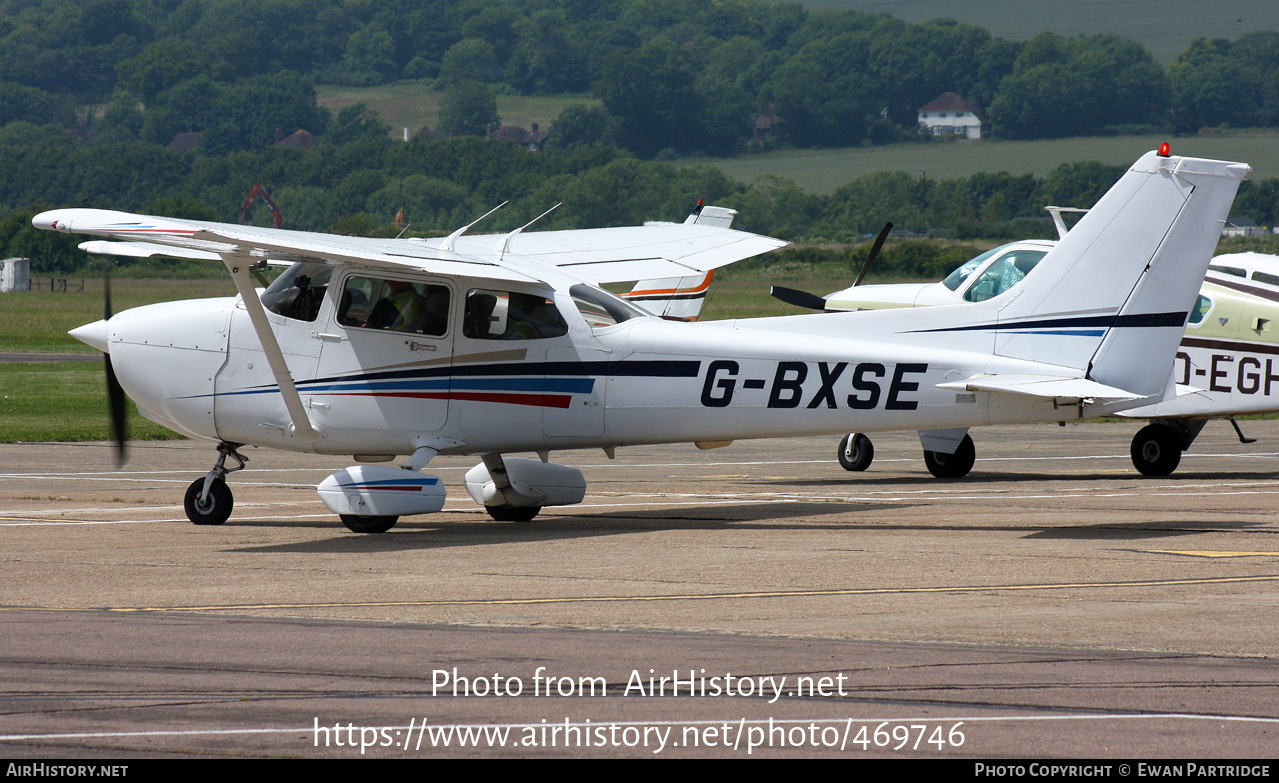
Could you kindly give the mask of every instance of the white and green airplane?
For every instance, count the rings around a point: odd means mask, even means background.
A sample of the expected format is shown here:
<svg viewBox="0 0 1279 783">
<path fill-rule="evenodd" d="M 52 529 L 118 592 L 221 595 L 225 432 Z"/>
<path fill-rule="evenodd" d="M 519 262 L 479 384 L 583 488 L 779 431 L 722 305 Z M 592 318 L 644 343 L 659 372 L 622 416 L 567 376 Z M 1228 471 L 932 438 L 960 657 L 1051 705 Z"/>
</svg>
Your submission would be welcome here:
<svg viewBox="0 0 1279 783">
<path fill-rule="evenodd" d="M 1158 476 L 1171 474 L 1209 419 L 1230 420 L 1242 442 L 1247 442 L 1234 417 L 1279 411 L 1279 257 L 1255 253 L 1221 255 L 1212 260 L 1186 324 L 1171 374 L 1177 393 L 1154 403 L 1115 413 L 1120 417 L 1150 420 L 1132 439 L 1131 455 L 1134 466 L 1145 475 Z M 976 303 L 1014 298 L 1021 283 L 1059 242 L 1052 240 L 1023 240 L 995 248 L 960 265 L 940 282 L 927 284 L 856 285 L 821 298 L 796 302 L 834 312 L 910 308 Z M 946 454 L 938 438 L 966 440 L 966 434 L 956 430 L 943 433 L 920 431 L 927 466 L 934 475 L 945 478 L 965 475 L 972 466 L 971 440 L 957 447 L 956 455 Z M 840 463 L 848 470 L 866 470 L 873 458 L 873 445 L 865 433 L 848 433 L 837 449 Z M 1095 283 L 1107 286 L 1108 277 L 1100 276 Z M 1057 222 L 1064 239 L 1066 229 Z"/>
</svg>

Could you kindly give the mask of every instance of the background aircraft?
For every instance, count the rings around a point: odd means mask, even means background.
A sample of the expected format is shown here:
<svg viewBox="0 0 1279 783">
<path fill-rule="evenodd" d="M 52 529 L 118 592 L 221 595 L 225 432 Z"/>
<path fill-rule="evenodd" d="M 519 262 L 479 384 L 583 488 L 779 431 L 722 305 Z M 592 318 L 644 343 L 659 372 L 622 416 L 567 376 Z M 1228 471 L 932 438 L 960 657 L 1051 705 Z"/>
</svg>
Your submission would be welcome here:
<svg viewBox="0 0 1279 783">
<path fill-rule="evenodd" d="M 1212 261 L 1189 319 L 1174 366 L 1174 379 L 1179 388 L 1177 398 L 1120 412 L 1118 416 L 1151 420 L 1132 438 L 1131 455 L 1134 466 L 1144 475 L 1169 475 L 1210 418 L 1229 419 L 1242 441 L 1248 443 L 1233 416 L 1279 411 L 1279 257 L 1254 253 L 1221 255 Z M 853 311 L 983 302 L 1014 288 L 1057 243 L 1049 240 L 1026 240 L 997 247 L 962 264 L 938 283 L 853 286 L 820 298 L 826 311 Z M 847 470 L 865 470 L 873 459 L 873 443 L 862 433 L 850 433 L 841 440 L 836 455 Z M 936 476 L 938 463 L 925 452 L 926 463 Z"/>
<path fill-rule="evenodd" d="M 464 479 L 468 493 L 497 520 L 530 520 L 543 506 L 579 503 L 586 493 L 582 471 L 548 460 L 552 450 L 682 442 L 710 448 L 743 438 L 920 428 L 962 446 L 970 425 L 1088 418 L 1163 399 L 1186 317 L 1246 165 L 1149 153 L 1138 161 L 1012 293 L 961 306 L 690 323 L 652 317 L 597 285 L 622 280 L 690 277 L 785 243 L 696 221 L 627 228 L 464 236 L 469 225 L 440 240 L 352 238 L 86 209 L 53 210 L 32 219 L 38 228 L 125 240 L 121 253 L 167 255 L 222 261 L 241 296 L 139 307 L 77 329 L 72 334 L 106 352 L 119 384 L 144 414 L 167 427 L 217 444 L 218 460 L 185 494 L 187 516 L 199 525 L 224 523 L 234 502 L 224 477 L 245 465 L 239 447 L 248 444 L 354 457 L 357 464 L 333 473 L 317 487 L 322 500 L 354 531 L 383 532 L 402 515 L 438 512 L 446 494 L 439 478 L 418 472 L 438 453 L 478 455 L 482 460 Z M 273 258 L 294 264 L 260 293 L 250 275 Z M 111 244 L 94 241 L 86 249 L 110 252 Z M 376 464 L 410 455 L 401 467 Z M 538 459 L 509 456 L 536 451 Z"/>
</svg>

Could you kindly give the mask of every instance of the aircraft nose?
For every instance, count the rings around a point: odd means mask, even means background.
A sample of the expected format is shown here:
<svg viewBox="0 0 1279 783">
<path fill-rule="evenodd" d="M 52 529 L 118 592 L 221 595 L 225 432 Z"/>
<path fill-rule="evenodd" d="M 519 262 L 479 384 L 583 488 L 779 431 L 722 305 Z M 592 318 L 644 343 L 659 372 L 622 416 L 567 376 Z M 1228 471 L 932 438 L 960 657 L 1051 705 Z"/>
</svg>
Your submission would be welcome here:
<svg viewBox="0 0 1279 783">
<path fill-rule="evenodd" d="M 109 353 L 109 331 L 106 319 L 81 326 L 68 332 L 71 336 L 105 353 Z"/>
</svg>

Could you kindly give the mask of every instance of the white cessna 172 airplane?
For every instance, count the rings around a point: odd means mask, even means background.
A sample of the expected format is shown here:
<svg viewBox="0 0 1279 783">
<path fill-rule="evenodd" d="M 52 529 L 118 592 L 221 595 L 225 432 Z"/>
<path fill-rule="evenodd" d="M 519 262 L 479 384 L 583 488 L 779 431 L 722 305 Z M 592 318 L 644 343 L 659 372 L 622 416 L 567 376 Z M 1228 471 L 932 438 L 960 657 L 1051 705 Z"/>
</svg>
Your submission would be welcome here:
<svg viewBox="0 0 1279 783">
<path fill-rule="evenodd" d="M 446 495 L 439 479 L 419 472 L 438 453 L 479 455 L 482 461 L 464 477 L 468 493 L 498 520 L 529 520 L 543 507 L 582 501 L 586 482 L 578 469 L 549 462 L 551 450 L 681 442 L 712 448 L 736 439 L 1090 418 L 1170 396 L 1173 355 L 1246 164 L 1150 154 L 1143 156 L 1041 262 L 1035 276 L 1010 294 L 965 306 L 684 323 L 653 317 L 596 286 L 611 281 L 689 276 L 784 244 L 731 229 L 693 224 L 463 237 L 464 227 L 443 240 L 375 240 L 81 209 L 46 211 L 32 220 L 40 228 L 130 242 L 118 252 L 204 258 L 225 263 L 241 296 L 137 307 L 72 332 L 105 352 L 120 384 L 147 416 L 179 432 L 218 443 L 218 462 L 186 491 L 186 513 L 196 524 L 221 524 L 232 511 L 225 475 L 245 465 L 237 449 L 247 444 L 354 457 L 359 464 L 337 471 L 317 487 L 325 504 L 356 532 L 385 532 L 401 516 L 439 511 Z M 270 259 L 295 263 L 259 295 L 250 274 Z M 375 464 L 406 455 L 402 467 Z M 508 456 L 535 451 L 540 460 Z"/>
</svg>

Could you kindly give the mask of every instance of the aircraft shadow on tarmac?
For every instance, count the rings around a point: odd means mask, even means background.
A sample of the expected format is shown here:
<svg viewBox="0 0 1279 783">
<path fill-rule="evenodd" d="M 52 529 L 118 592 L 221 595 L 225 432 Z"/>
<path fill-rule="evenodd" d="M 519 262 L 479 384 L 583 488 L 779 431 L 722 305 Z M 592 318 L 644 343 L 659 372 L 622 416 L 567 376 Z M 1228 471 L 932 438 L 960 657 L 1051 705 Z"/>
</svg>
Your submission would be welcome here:
<svg viewBox="0 0 1279 783">
<path fill-rule="evenodd" d="M 500 545 L 525 542 L 650 533 L 655 531 L 817 530 L 857 529 L 855 524 L 815 521 L 811 518 L 839 514 L 859 514 L 888 509 L 902 510 L 903 504 L 837 503 L 755 503 L 589 513 L 558 513 L 554 511 L 529 523 L 507 523 L 490 521 L 450 521 L 428 517 L 403 520 L 389 533 L 380 535 L 354 534 L 325 523 L 269 520 L 231 520 L 228 524 L 242 529 L 320 527 L 333 530 L 333 537 L 321 540 L 278 544 L 235 546 L 225 552 L 267 552 L 318 553 L 390 551 Z M 448 511 L 435 516 L 449 516 Z"/>
<path fill-rule="evenodd" d="M 1236 520 L 1228 522 L 1217 520 L 1160 520 L 1128 523 L 1106 523 L 1050 528 L 1023 536 L 1029 539 L 1129 540 L 1137 540 L 1195 535 L 1224 532 L 1239 532 L 1246 529 L 1261 529 L 1267 524 L 1260 520 Z"/>
<path fill-rule="evenodd" d="M 959 479 L 939 479 L 925 473 L 917 476 L 907 476 L 885 473 L 878 477 L 865 472 L 851 477 L 847 474 L 821 478 L 773 477 L 744 480 L 748 484 L 854 489 L 859 486 L 872 487 L 903 487 L 913 489 L 921 487 L 943 487 L 951 489 L 969 484 L 973 485 L 974 491 L 979 491 L 981 484 L 1058 483 L 1064 484 L 1103 481 L 1125 481 L 1137 486 L 1154 482 L 1253 481 L 1279 480 L 1279 472 L 1238 472 L 1179 471 L 1170 476 L 1156 477 L 1143 476 L 1133 471 L 1121 473 L 1074 473 L 1070 474 L 1034 472 L 1015 473 L 975 470 Z"/>
</svg>

